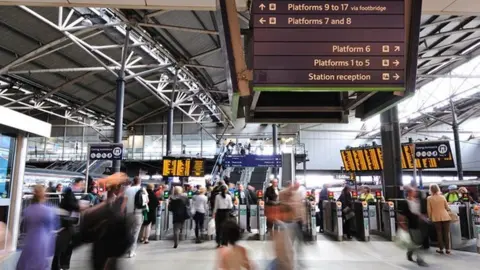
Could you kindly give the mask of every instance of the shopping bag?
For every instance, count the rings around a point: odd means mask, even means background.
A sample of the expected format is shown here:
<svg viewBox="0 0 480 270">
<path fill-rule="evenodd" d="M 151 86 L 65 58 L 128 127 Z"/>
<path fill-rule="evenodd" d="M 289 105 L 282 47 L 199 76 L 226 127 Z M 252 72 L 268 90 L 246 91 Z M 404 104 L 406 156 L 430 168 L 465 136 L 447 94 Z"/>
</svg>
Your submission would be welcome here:
<svg viewBox="0 0 480 270">
<path fill-rule="evenodd" d="M 207 234 L 210 235 L 210 236 L 215 234 L 215 222 L 213 218 L 209 221 L 207 229 Z"/>
<path fill-rule="evenodd" d="M 403 249 L 408 249 L 414 247 L 415 245 L 413 242 L 411 237 L 408 231 L 406 231 L 403 229 L 398 229 L 395 240 L 395 244 L 399 247 Z"/>
</svg>

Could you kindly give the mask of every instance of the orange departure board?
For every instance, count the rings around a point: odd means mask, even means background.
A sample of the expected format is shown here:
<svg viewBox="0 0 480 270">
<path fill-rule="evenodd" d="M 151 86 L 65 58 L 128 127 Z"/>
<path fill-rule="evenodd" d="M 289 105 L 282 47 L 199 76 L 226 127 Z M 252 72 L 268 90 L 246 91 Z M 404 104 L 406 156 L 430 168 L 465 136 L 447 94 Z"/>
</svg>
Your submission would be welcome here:
<svg viewBox="0 0 480 270">
<path fill-rule="evenodd" d="M 171 177 L 176 176 L 177 168 L 176 169 L 177 161 L 175 158 L 165 157 L 163 157 L 163 165 L 162 176 L 169 177 Z"/>
<path fill-rule="evenodd" d="M 196 177 L 203 177 L 205 174 L 205 166 L 206 160 L 204 159 L 198 158 L 195 158 L 191 159 L 191 161 L 192 166 L 191 167 L 191 174 L 189 175 Z"/>
<path fill-rule="evenodd" d="M 176 171 L 175 176 L 181 177 L 185 177 L 190 175 L 190 167 L 191 159 L 181 158 L 176 160 Z"/>
<path fill-rule="evenodd" d="M 414 169 L 413 163 L 415 159 L 416 169 L 427 169 L 450 168 L 454 168 L 455 166 L 453 159 L 453 155 L 448 141 L 429 141 L 416 143 L 414 147 L 410 144 L 402 144 L 401 149 L 401 164 L 403 169 Z M 352 172 L 360 172 L 379 171 L 383 170 L 383 155 L 381 146 L 372 146 L 374 147 L 360 148 L 353 148 L 345 150 L 341 150 L 341 156 L 345 171 Z"/>
</svg>

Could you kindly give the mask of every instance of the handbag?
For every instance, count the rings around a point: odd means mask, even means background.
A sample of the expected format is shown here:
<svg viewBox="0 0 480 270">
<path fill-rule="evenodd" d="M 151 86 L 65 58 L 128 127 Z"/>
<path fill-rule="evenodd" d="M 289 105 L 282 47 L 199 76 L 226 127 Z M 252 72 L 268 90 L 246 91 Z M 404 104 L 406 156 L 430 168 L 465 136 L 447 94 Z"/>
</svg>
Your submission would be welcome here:
<svg viewBox="0 0 480 270">
<path fill-rule="evenodd" d="M 457 214 L 451 211 L 448 211 L 448 213 L 451 219 L 451 222 L 455 223 L 459 221 L 459 218 Z"/>
<path fill-rule="evenodd" d="M 212 217 L 208 223 L 207 230 L 207 234 L 211 236 L 215 234 L 216 224 L 215 226 L 215 221 Z"/>
<path fill-rule="evenodd" d="M 342 210 L 344 216 L 346 220 L 349 220 L 355 216 L 354 212 L 353 211 L 350 207 L 347 207 Z"/>
</svg>

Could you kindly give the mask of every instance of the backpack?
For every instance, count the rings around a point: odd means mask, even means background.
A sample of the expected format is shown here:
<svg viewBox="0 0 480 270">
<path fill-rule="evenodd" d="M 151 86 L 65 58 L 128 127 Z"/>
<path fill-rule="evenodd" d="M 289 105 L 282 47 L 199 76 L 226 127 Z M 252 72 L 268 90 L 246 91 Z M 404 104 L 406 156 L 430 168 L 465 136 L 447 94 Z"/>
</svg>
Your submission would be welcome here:
<svg viewBox="0 0 480 270">
<path fill-rule="evenodd" d="M 146 206 L 147 205 L 146 196 L 144 196 L 144 192 L 143 189 L 141 189 L 135 194 L 134 203 L 135 209 L 144 209 Z"/>
</svg>

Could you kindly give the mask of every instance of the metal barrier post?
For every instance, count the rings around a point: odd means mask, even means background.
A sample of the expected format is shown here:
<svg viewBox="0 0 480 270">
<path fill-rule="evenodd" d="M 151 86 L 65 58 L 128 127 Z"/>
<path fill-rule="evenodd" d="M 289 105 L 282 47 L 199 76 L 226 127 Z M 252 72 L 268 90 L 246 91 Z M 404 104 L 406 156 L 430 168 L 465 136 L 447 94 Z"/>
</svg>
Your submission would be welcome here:
<svg viewBox="0 0 480 270">
<path fill-rule="evenodd" d="M 157 241 L 161 239 L 162 239 L 163 223 L 162 225 L 163 220 L 162 217 L 164 213 L 164 202 L 161 201 L 157 209 L 156 219 L 155 228 L 155 236 Z"/>
<path fill-rule="evenodd" d="M 362 203 L 362 208 L 364 228 L 365 241 L 370 241 L 370 235 L 369 216 L 369 212 L 368 203 L 364 201 Z"/>
<path fill-rule="evenodd" d="M 247 230 L 248 228 L 247 219 L 248 221 L 247 214 L 247 205 L 239 205 L 238 208 L 238 219 L 239 223 L 238 223 L 241 230 Z"/>
<path fill-rule="evenodd" d="M 479 253 L 480 255 L 480 206 L 476 205 L 472 208 L 473 223 L 474 231 L 474 236 L 475 236 L 477 240 L 476 243 L 477 249 L 477 253 Z"/>
<path fill-rule="evenodd" d="M 317 240 L 316 221 L 316 206 L 315 201 L 310 201 L 310 217 L 311 227 L 310 225 L 312 240 L 315 241 Z"/>
<path fill-rule="evenodd" d="M 259 236 L 259 240 L 263 241 L 265 240 L 266 228 L 265 206 L 263 200 L 259 199 L 258 202 L 258 219 Z"/>
<path fill-rule="evenodd" d="M 336 204 L 337 210 L 336 208 L 337 228 L 337 239 L 338 241 L 342 241 L 343 239 L 343 218 L 342 207 L 342 203 L 338 201 Z"/>
<path fill-rule="evenodd" d="M 396 227 L 395 216 L 394 203 L 391 201 L 389 201 L 388 204 L 390 224 L 391 241 L 394 241 L 396 237 Z"/>
</svg>

